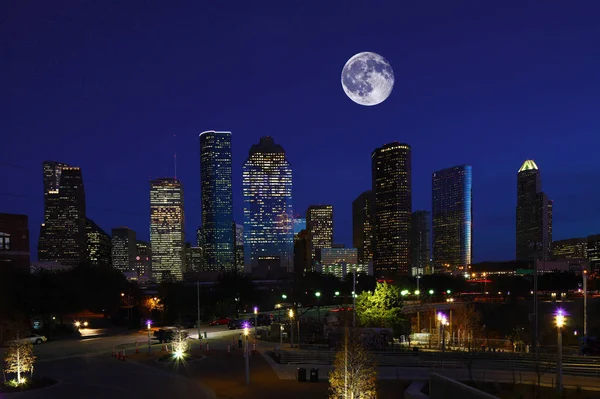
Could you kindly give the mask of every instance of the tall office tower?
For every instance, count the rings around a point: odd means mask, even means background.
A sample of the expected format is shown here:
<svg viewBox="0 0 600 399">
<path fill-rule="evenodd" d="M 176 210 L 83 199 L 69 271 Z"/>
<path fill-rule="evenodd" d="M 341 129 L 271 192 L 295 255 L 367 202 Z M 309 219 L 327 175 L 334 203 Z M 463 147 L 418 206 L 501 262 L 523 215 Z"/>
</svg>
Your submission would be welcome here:
<svg viewBox="0 0 600 399">
<path fill-rule="evenodd" d="M 93 220 L 86 218 L 87 251 L 87 264 L 94 266 L 99 266 L 108 267 L 112 265 L 111 256 L 111 237 L 98 226 Z"/>
<path fill-rule="evenodd" d="M 308 233 L 306 229 L 304 229 L 294 236 L 294 272 L 296 276 L 302 276 L 306 272 L 310 270 L 310 254 L 308 242 Z"/>
<path fill-rule="evenodd" d="M 151 275 L 151 260 L 152 258 L 151 247 L 148 242 L 138 240 L 136 243 L 136 255 L 134 263 L 134 270 L 137 274 L 138 278 L 143 277 L 149 278 Z"/>
<path fill-rule="evenodd" d="M 167 281 L 179 281 L 183 280 L 184 244 L 184 193 L 181 181 L 175 178 L 158 178 L 150 182 L 150 242 L 152 250 L 152 278 L 158 282 Z"/>
<path fill-rule="evenodd" d="M 203 271 L 203 252 L 202 248 L 198 247 L 191 246 L 191 243 L 186 243 L 185 248 L 185 273 L 197 273 Z"/>
<path fill-rule="evenodd" d="M 200 134 L 200 166 L 202 213 L 202 226 L 204 231 L 205 243 L 206 270 L 215 271 L 230 270 L 234 264 L 234 245 L 231 230 L 233 219 L 232 178 L 231 132 L 206 131 Z"/>
<path fill-rule="evenodd" d="M 333 243 L 333 205 L 310 205 L 307 211 L 306 220 L 306 227 L 308 234 L 308 242 L 310 254 L 310 263 L 314 270 L 316 263 L 320 261 L 320 250 L 324 248 L 331 248 Z"/>
<path fill-rule="evenodd" d="M 40 228 L 40 234 L 38 242 L 38 260 L 43 262 L 50 261 L 55 261 L 59 259 L 58 249 L 59 249 L 57 241 L 61 228 L 57 223 L 59 216 L 59 197 L 58 192 L 60 184 L 60 179 L 62 172 L 62 168 L 69 166 L 66 164 L 54 161 L 44 161 L 43 166 L 44 211 L 44 220 Z"/>
<path fill-rule="evenodd" d="M 234 222 L 233 224 L 234 240 L 234 270 L 240 273 L 244 273 L 244 229 L 242 224 L 238 224 Z"/>
<path fill-rule="evenodd" d="M 28 215 L 0 213 L 0 269 L 4 271 L 7 269 L 24 273 L 30 273 L 30 237 L 28 225 Z"/>
<path fill-rule="evenodd" d="M 299 215 L 295 215 L 294 218 L 294 225 L 293 230 L 295 238 L 297 234 L 306 229 L 306 218 L 304 218 Z"/>
<path fill-rule="evenodd" d="M 432 173 L 432 215 L 433 263 L 436 270 L 454 273 L 464 272 L 472 262 L 472 167 L 468 165 L 459 165 Z"/>
<path fill-rule="evenodd" d="M 430 213 L 427 211 L 422 210 L 413 212 L 412 216 L 411 249 L 411 256 L 412 276 L 420 276 L 433 273 L 431 265 L 431 249 L 430 244 L 431 240 L 430 231 Z"/>
<path fill-rule="evenodd" d="M 276 144 L 271 137 L 262 137 L 259 143 L 252 146 L 249 152 L 249 156 L 243 167 L 244 228 L 245 259 L 244 263 L 246 272 L 250 273 L 254 268 L 269 267 L 275 263 L 285 272 L 293 272 L 293 228 L 292 193 L 292 168 L 285 155 L 285 151 L 281 145 Z"/>
<path fill-rule="evenodd" d="M 372 152 L 372 189 L 374 197 L 373 219 L 374 227 L 373 237 L 374 241 L 373 268 L 375 277 L 394 277 L 400 275 L 409 275 L 411 262 L 410 245 L 411 220 L 412 214 L 411 183 L 411 150 L 408 144 L 393 142 L 376 149 Z"/>
<path fill-rule="evenodd" d="M 591 271 L 596 274 L 600 272 L 600 234 L 595 235 L 591 235 L 587 237 L 587 257 L 589 261 L 589 266 Z"/>
<path fill-rule="evenodd" d="M 533 160 L 526 160 L 518 171 L 517 180 L 516 234 L 516 260 L 545 260 L 550 258 L 552 251 L 552 202 L 541 188 L 541 178 L 539 169 Z"/>
<path fill-rule="evenodd" d="M 135 267 L 135 259 L 137 255 L 137 247 L 136 232 L 128 227 L 124 226 L 112 229 L 112 264 L 114 268 L 124 273 L 134 271 Z"/>
<path fill-rule="evenodd" d="M 372 223 L 373 201 L 373 195 L 371 190 L 368 190 L 359 195 L 352 203 L 352 218 L 353 240 L 353 246 L 358 250 L 358 263 L 362 263 L 366 264 L 372 261 L 373 257 L 373 228 Z"/>
<path fill-rule="evenodd" d="M 586 237 L 579 237 L 562 240 L 552 242 L 552 251 L 553 259 L 587 259 L 587 253 L 588 241 Z"/>
</svg>

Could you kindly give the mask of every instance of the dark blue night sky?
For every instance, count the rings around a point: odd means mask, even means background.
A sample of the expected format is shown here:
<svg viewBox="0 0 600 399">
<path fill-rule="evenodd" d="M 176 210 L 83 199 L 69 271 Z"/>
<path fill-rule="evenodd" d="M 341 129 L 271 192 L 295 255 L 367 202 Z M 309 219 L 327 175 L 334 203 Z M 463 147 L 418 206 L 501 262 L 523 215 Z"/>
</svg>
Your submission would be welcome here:
<svg viewBox="0 0 600 399">
<path fill-rule="evenodd" d="M 474 261 L 514 258 L 516 174 L 524 159 L 533 158 L 541 169 L 544 189 L 554 201 L 554 239 L 600 233 L 599 139 L 600 125 L 600 4 L 596 1 L 442 1 L 171 1 L 46 1 L 4 0 L 0 5 L 0 162 L 0 212 L 28 213 L 34 253 L 43 212 L 42 161 L 52 159 L 83 167 L 89 217 L 107 231 L 122 224 L 134 229 L 142 240 L 149 237 L 149 178 L 174 175 L 173 153 L 177 151 L 177 174 L 185 186 L 187 232 L 191 240 L 200 221 L 199 163 L 198 133 L 211 128 L 233 132 L 234 202 L 236 222 L 241 222 L 241 169 L 250 148 L 263 135 L 272 135 L 286 150 L 294 172 L 294 209 L 303 214 L 309 204 L 334 204 L 336 242 L 351 244 L 351 201 L 371 185 L 370 151 L 392 140 L 412 145 L 413 209 L 431 209 L 431 175 L 434 170 L 465 163 L 473 165 Z M 386 57 L 393 66 L 397 83 L 390 97 L 379 106 L 361 107 L 346 97 L 339 82 L 342 66 L 353 55 L 362 51 L 374 51 Z"/>
</svg>

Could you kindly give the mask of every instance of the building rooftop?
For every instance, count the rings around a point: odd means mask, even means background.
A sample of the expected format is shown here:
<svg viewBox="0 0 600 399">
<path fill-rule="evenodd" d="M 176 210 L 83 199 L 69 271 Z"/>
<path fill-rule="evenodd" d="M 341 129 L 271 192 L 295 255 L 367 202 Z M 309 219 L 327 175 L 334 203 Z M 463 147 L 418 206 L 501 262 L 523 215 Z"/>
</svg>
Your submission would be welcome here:
<svg viewBox="0 0 600 399">
<path fill-rule="evenodd" d="M 536 164 L 533 160 L 526 160 L 521 167 L 518 172 L 520 173 L 521 172 L 529 170 L 538 170 L 538 168 Z"/>
</svg>

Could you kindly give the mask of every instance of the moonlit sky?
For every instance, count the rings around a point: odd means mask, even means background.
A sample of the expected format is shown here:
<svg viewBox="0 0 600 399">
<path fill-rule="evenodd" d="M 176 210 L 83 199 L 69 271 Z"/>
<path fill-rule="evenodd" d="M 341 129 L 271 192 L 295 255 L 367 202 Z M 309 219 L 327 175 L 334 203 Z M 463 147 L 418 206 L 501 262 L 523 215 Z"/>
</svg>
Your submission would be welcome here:
<svg viewBox="0 0 600 399">
<path fill-rule="evenodd" d="M 473 166 L 474 261 L 514 258 L 516 174 L 524 159 L 533 158 L 541 169 L 544 189 L 554 201 L 554 239 L 600 232 L 599 182 L 600 54 L 600 3 L 593 0 L 571 2 L 547 1 L 421 1 L 417 2 L 311 1 L 210 2 L 204 1 L 59 1 L 4 0 L 0 4 L 0 166 L 3 184 L 0 193 L 0 212 L 28 213 L 34 254 L 43 213 L 42 161 L 52 159 L 83 167 L 89 217 L 107 231 L 123 224 L 137 231 L 139 239 L 148 239 L 150 178 L 174 175 L 173 152 L 177 152 L 177 173 L 185 188 L 187 234 L 192 241 L 200 220 L 199 163 L 198 133 L 209 129 L 232 130 L 235 221 L 242 222 L 241 169 L 250 147 L 263 135 L 270 135 L 285 148 L 294 171 L 294 202 L 296 211 L 303 214 L 309 204 L 334 204 L 335 241 L 351 245 L 351 202 L 371 185 L 370 156 L 372 150 L 393 140 L 411 144 L 413 152 L 413 209 L 431 209 L 431 172 L 465 162 Z M 363 107 L 346 98 L 339 77 L 346 60 L 363 50 L 382 54 L 394 67 L 395 83 L 391 96 L 379 106 Z"/>
</svg>

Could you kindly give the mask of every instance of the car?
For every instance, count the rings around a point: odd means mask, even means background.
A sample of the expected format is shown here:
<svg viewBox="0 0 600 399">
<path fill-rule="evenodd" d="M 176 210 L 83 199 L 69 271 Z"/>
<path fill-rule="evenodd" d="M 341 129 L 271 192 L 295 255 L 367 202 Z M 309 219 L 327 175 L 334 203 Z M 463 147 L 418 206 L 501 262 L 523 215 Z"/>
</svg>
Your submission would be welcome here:
<svg viewBox="0 0 600 399">
<path fill-rule="evenodd" d="M 44 336 L 37 334 L 31 334 L 26 337 L 16 340 L 8 341 L 7 344 L 8 345 L 13 342 L 21 342 L 25 343 L 29 342 L 29 343 L 38 345 L 47 342 L 47 338 Z"/>
<path fill-rule="evenodd" d="M 247 326 L 251 326 L 250 325 L 247 320 L 239 319 L 234 319 L 229 322 L 228 327 L 230 330 L 241 329 Z"/>
<path fill-rule="evenodd" d="M 211 321 L 209 324 L 210 326 L 229 325 L 229 324 L 231 320 L 229 317 L 220 317 L 216 319 Z"/>
</svg>

